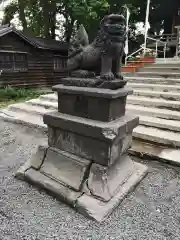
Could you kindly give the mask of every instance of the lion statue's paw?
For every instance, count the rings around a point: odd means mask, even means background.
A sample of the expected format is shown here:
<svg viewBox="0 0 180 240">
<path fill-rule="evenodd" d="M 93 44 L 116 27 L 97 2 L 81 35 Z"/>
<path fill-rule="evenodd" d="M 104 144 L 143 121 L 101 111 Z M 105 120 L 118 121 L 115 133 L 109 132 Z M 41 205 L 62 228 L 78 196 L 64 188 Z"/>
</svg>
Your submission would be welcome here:
<svg viewBox="0 0 180 240">
<path fill-rule="evenodd" d="M 122 80 L 124 80 L 124 78 L 120 72 L 118 73 L 113 74 L 115 75 L 115 78 Z"/>
<path fill-rule="evenodd" d="M 104 80 L 109 81 L 116 79 L 115 78 L 114 74 L 112 72 L 108 72 L 110 73 L 101 74 L 100 78 Z"/>
</svg>

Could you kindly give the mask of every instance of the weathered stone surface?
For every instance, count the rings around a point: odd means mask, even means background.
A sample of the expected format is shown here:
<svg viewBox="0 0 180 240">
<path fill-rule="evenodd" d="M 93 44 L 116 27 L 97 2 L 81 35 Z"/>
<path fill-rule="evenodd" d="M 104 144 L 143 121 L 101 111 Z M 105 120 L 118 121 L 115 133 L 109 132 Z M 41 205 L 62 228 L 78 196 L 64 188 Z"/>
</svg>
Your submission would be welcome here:
<svg viewBox="0 0 180 240">
<path fill-rule="evenodd" d="M 75 77 L 71 78 L 67 77 L 69 78 L 62 78 L 60 81 L 60 83 L 66 86 L 70 86 L 85 87 L 94 87 L 108 89 L 115 90 L 121 88 L 122 88 L 126 85 L 127 81 L 118 79 L 110 81 L 106 81 L 102 79 L 98 78 L 79 78 Z"/>
<path fill-rule="evenodd" d="M 53 130 L 51 129 L 50 128 L 49 146 L 54 147 L 63 151 L 66 151 L 84 158 L 89 159 L 96 163 L 106 166 L 113 164 L 120 156 L 124 154 L 131 145 L 132 141 L 127 137 L 129 136 L 125 136 L 121 139 L 119 138 L 113 143 L 107 143 L 107 142 L 96 139 L 83 136 L 81 136 L 78 134 L 71 132 L 64 131 L 60 129 Z"/>
<path fill-rule="evenodd" d="M 127 116 L 120 119 L 107 124 L 91 120 L 86 121 L 82 118 L 73 117 L 68 115 L 64 115 L 59 113 L 51 113 L 44 117 L 45 123 L 49 124 L 49 146 L 54 147 L 91 160 L 96 163 L 106 166 L 113 164 L 116 160 L 120 158 L 132 144 L 132 137 L 131 137 L 133 128 L 138 125 L 138 118 L 131 116 Z"/>
<path fill-rule="evenodd" d="M 67 64 L 67 71 L 70 72 L 80 70 L 93 71 L 98 74 L 100 74 L 100 78 L 104 80 L 112 80 L 116 78 L 123 80 L 121 73 L 122 58 L 124 53 L 124 48 L 126 37 L 126 21 L 124 16 L 116 14 L 107 15 L 101 20 L 97 36 L 89 45 L 88 36 L 83 26 L 81 25 L 79 30 L 77 33 L 77 37 L 76 41 L 74 41 L 69 50 L 70 54 L 69 53 L 69 58 Z M 82 76 L 87 75 L 83 73 Z"/>
<path fill-rule="evenodd" d="M 78 117 L 60 113 L 56 111 L 52 112 L 44 115 L 44 123 L 48 125 L 51 129 L 51 126 L 53 129 L 57 128 L 59 129 L 66 130 L 69 132 L 77 133 L 77 134 L 100 140 L 110 143 L 113 143 L 116 138 L 121 138 L 125 137 L 128 133 L 131 133 L 134 128 L 138 126 L 139 122 L 139 118 L 132 115 L 127 115 L 127 114 L 123 117 L 114 121 L 108 123 L 86 119 Z M 51 136 L 54 134 L 52 131 Z"/>
<path fill-rule="evenodd" d="M 62 113 L 69 114 L 75 116 L 101 121 L 107 122 L 112 121 L 124 116 L 125 112 L 126 99 L 127 95 L 132 91 L 126 88 L 122 88 L 117 90 L 113 90 L 101 89 L 99 91 L 93 91 L 94 88 L 79 87 L 59 85 L 53 88 L 53 89 L 58 92 L 58 111 Z M 113 92 L 117 92 L 116 94 Z M 61 90 L 64 89 L 64 91 Z M 69 91 L 66 90 L 69 89 Z"/>
<path fill-rule="evenodd" d="M 61 84 L 60 84 L 52 87 L 52 90 L 58 93 L 68 93 L 69 95 L 73 94 L 78 95 L 82 95 L 91 97 L 95 97 L 109 99 L 114 99 L 124 97 L 128 95 L 133 93 L 133 91 L 131 88 L 125 87 L 121 89 L 114 90 L 106 89 L 102 89 L 85 87 L 67 86 L 65 86 Z"/>
<path fill-rule="evenodd" d="M 25 172 L 32 167 L 33 168 L 37 170 L 40 169 L 40 168 L 43 163 L 44 159 L 45 159 L 48 147 L 49 146 L 39 146 L 37 150 L 36 154 L 34 154 L 32 158 L 27 161 L 24 165 L 19 168 L 15 175 L 18 179 L 24 180 Z"/>
<path fill-rule="evenodd" d="M 87 180 L 84 184 L 85 184 L 85 191 L 87 195 L 90 195 L 103 201 L 108 201 L 117 193 L 119 189 L 124 183 L 128 181 L 128 178 L 132 175 L 135 170 L 135 166 L 131 159 L 127 155 L 123 155 L 121 159 L 111 166 L 109 167 L 104 167 L 101 165 L 96 164 L 92 164 L 89 176 Z"/>
<path fill-rule="evenodd" d="M 99 222 L 100 222 L 106 219 L 111 213 L 121 202 L 129 192 L 133 190 L 133 189 L 144 177 L 147 173 L 147 167 L 143 165 L 138 163 L 134 163 L 135 165 L 135 169 L 133 173 L 128 179 L 121 187 L 117 193 L 113 196 L 109 202 L 104 202 L 93 197 L 85 194 L 78 198 L 77 201 L 77 208 L 78 212 L 79 212 L 87 217 L 88 217 Z"/>
<path fill-rule="evenodd" d="M 62 185 L 69 186 L 69 187 L 75 189 L 73 190 L 79 191 L 83 182 L 84 178 L 86 177 L 86 173 L 90 166 L 91 162 L 85 159 L 83 159 L 77 156 L 61 151 L 57 149 L 49 148 L 47 152 L 45 160 L 40 169 L 40 172 L 52 179 L 53 179 L 57 182 L 61 183 Z"/>
<path fill-rule="evenodd" d="M 78 95 L 73 94 L 73 95 L 66 94 L 62 93 L 64 94 L 58 94 L 58 111 L 62 113 L 70 114 L 70 115 L 101 121 L 108 121 L 106 122 L 112 121 L 121 117 L 125 115 L 126 96 L 121 98 L 114 99 L 108 100 L 110 99 L 97 98 Z"/>
<path fill-rule="evenodd" d="M 76 202 L 78 197 L 79 197 L 83 194 L 80 192 L 74 191 L 71 189 L 57 182 L 41 173 L 31 168 L 25 172 L 25 179 L 34 184 L 47 190 L 52 194 L 62 201 L 72 206 L 73 207 L 75 207 Z"/>
</svg>

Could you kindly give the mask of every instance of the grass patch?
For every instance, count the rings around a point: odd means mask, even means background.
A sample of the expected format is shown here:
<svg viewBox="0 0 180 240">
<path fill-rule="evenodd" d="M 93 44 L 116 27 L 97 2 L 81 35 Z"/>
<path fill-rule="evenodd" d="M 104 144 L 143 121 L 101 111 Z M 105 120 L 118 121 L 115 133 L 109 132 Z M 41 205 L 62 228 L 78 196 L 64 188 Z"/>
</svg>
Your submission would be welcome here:
<svg viewBox="0 0 180 240">
<path fill-rule="evenodd" d="M 41 94 L 44 94 L 48 92 L 46 91 L 41 91 L 37 89 L 32 89 L 18 88 L 14 88 L 9 86 L 1 89 L 0 90 L 0 108 L 6 107 L 7 105 L 23 101 L 26 101 L 34 98 L 38 98 Z"/>
</svg>

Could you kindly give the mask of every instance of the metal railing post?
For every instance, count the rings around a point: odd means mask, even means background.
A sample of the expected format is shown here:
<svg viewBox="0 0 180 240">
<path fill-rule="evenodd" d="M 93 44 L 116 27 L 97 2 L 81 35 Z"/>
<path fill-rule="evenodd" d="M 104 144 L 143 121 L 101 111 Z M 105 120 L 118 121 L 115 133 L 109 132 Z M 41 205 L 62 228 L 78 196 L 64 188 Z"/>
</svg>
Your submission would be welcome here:
<svg viewBox="0 0 180 240">
<path fill-rule="evenodd" d="M 158 55 L 158 41 L 156 41 L 156 59 Z"/>
<path fill-rule="evenodd" d="M 128 57 L 126 55 L 125 60 L 125 67 L 127 64 L 127 59 Z"/>
<path fill-rule="evenodd" d="M 164 48 L 164 61 L 166 61 L 166 53 L 167 47 L 167 43 L 165 43 Z"/>
</svg>

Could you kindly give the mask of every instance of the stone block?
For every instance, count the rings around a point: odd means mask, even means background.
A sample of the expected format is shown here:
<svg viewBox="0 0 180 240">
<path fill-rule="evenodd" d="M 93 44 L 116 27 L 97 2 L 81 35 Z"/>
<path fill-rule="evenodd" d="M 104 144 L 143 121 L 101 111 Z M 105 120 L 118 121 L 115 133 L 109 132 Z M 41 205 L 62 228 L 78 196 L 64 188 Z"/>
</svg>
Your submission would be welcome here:
<svg viewBox="0 0 180 240">
<path fill-rule="evenodd" d="M 40 168 L 43 163 L 44 159 L 45 159 L 48 147 L 49 146 L 39 146 L 36 152 L 36 155 L 35 153 L 31 159 L 30 159 L 23 165 L 19 168 L 15 175 L 18 179 L 24 180 L 25 173 L 28 169 L 32 168 L 37 170 L 40 169 Z"/>
<path fill-rule="evenodd" d="M 83 194 L 80 192 L 74 191 L 66 186 L 63 185 L 46 176 L 38 171 L 35 170 L 31 168 L 25 172 L 25 179 L 29 182 L 48 191 L 49 192 L 60 200 L 72 206 L 73 207 L 75 207 L 77 199 L 77 198 L 81 196 Z"/>
<path fill-rule="evenodd" d="M 128 179 L 133 173 L 135 169 L 135 166 L 132 160 L 126 155 L 124 155 L 116 163 L 109 167 L 104 167 L 101 165 L 96 164 L 92 164 L 88 178 L 84 184 L 84 189 L 86 194 L 107 202 L 118 192 L 120 188 L 124 183 L 128 181 Z"/>
<path fill-rule="evenodd" d="M 73 86 L 82 87 L 99 88 L 115 90 L 121 88 L 123 88 L 127 83 L 127 81 L 125 80 L 120 79 L 116 79 L 112 81 L 110 81 L 98 78 L 97 76 L 95 79 L 93 71 L 92 73 L 89 72 L 88 78 L 82 78 L 82 71 L 75 71 L 70 75 L 74 77 L 69 77 L 63 78 L 60 80 L 60 84 L 62 84 L 66 86 Z M 78 77 L 80 73 L 81 77 L 81 78 Z"/>
<path fill-rule="evenodd" d="M 125 112 L 126 98 L 128 94 L 132 92 L 129 88 L 121 88 L 117 90 L 101 89 L 82 87 L 66 86 L 62 85 L 58 85 L 54 87 L 53 86 L 53 90 L 58 92 L 58 111 L 62 113 L 69 114 L 75 116 L 101 121 L 107 122 L 112 121 L 124 116 Z"/>
<path fill-rule="evenodd" d="M 92 219 L 97 221 L 100 222 L 104 221 L 112 212 L 122 201 L 130 191 L 132 191 L 140 181 L 144 178 L 147 173 L 147 167 L 143 165 L 138 163 L 134 163 L 135 165 L 134 171 L 127 181 L 124 182 L 119 189 L 117 193 L 113 196 L 109 202 L 105 202 L 91 196 L 84 194 L 80 197 L 77 200 L 76 207 L 78 211 L 79 212 L 85 216 Z"/>
<path fill-rule="evenodd" d="M 66 152 L 61 151 L 57 149 L 49 148 L 47 151 L 47 153 L 43 163 L 39 171 L 43 174 L 65 186 L 67 186 L 77 191 L 79 191 L 80 190 L 84 180 L 86 177 L 86 173 L 90 167 L 91 161 L 87 160 Z"/>
<path fill-rule="evenodd" d="M 49 127 L 49 146 L 57 148 L 66 151 L 84 158 L 89 159 L 94 162 L 101 165 L 108 166 L 112 164 L 123 155 L 126 151 L 131 145 L 132 141 L 132 137 L 131 137 L 133 128 L 138 125 L 139 119 L 132 116 L 126 116 L 121 119 L 114 121 L 110 123 L 103 123 L 91 120 L 85 120 L 82 118 L 75 117 L 54 112 L 44 116 L 44 121 Z"/>
</svg>

